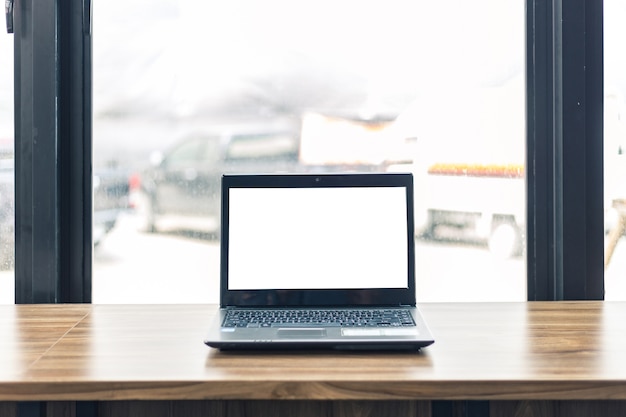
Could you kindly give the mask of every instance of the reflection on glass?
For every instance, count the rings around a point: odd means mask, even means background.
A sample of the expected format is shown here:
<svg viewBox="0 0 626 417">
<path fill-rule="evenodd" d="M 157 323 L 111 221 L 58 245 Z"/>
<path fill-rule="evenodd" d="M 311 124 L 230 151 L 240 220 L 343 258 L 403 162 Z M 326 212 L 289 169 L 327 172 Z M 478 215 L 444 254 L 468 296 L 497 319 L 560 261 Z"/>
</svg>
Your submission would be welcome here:
<svg viewBox="0 0 626 417">
<path fill-rule="evenodd" d="M 626 56 L 623 52 L 626 38 L 626 31 L 623 24 L 626 18 L 626 0 L 605 0 L 604 5 L 604 132 L 604 193 L 606 242 L 605 247 L 605 299 L 610 300 L 626 300 L 626 281 L 624 280 L 626 268 L 626 244 L 624 238 L 626 219 L 626 188 L 624 180 L 626 175 Z"/>
<path fill-rule="evenodd" d="M 0 164 L 0 304 L 11 304 L 15 303 L 14 292 L 14 186 L 14 162 L 13 153 L 14 133 L 13 98 L 13 35 L 0 34 Z"/>
<path fill-rule="evenodd" d="M 94 6 L 94 172 L 103 172 L 124 191 L 109 212 L 115 226 L 103 228 L 95 250 L 93 302 L 218 302 L 219 252 L 219 178 L 223 172 L 316 172 L 413 171 L 416 195 L 418 300 L 525 300 L 524 237 L 524 2 L 520 0 L 502 2 L 497 0 L 435 2 L 404 0 L 386 2 L 355 0 L 305 2 L 240 0 L 221 2 L 194 0 L 110 0 Z"/>
</svg>

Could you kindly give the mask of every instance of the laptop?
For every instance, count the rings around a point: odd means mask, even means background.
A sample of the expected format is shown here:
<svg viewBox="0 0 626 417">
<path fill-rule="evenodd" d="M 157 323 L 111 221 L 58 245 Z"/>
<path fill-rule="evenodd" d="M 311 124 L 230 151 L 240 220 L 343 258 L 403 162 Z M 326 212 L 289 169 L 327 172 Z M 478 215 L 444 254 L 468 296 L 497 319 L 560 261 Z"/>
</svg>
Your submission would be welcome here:
<svg viewBox="0 0 626 417">
<path fill-rule="evenodd" d="M 434 340 L 416 304 L 415 283 L 413 207 L 413 176 L 409 173 L 353 173 L 347 174 L 295 174 L 227 175 L 222 176 L 220 287 L 220 310 L 204 342 L 209 346 L 220 349 L 418 349 L 432 344 Z"/>
</svg>

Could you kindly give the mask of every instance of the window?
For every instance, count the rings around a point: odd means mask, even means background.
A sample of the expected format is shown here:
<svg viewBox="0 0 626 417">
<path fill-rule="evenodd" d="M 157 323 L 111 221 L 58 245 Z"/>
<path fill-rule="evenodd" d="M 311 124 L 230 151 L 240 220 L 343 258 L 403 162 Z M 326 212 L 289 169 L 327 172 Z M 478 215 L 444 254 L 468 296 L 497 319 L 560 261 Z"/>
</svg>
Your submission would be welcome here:
<svg viewBox="0 0 626 417">
<path fill-rule="evenodd" d="M 289 0 L 208 2 L 159 0 L 146 9 L 142 0 L 98 3 L 94 15 L 94 171 L 113 166 L 134 178 L 129 208 L 121 210 L 114 226 L 94 249 L 93 302 L 218 302 L 219 177 L 222 173 L 243 172 L 413 171 L 416 179 L 418 300 L 430 301 L 526 300 L 526 280 L 524 256 L 525 218 L 524 4 L 522 0 L 436 3 L 395 0 L 390 3 L 351 0 L 298 3 Z M 210 142 L 213 159 L 202 158 Z"/>
<path fill-rule="evenodd" d="M 13 120 L 13 50 L 12 37 L 0 32 L 0 91 L 0 304 L 14 304 L 14 287 L 15 283 L 14 272 L 14 183 Z"/>
<path fill-rule="evenodd" d="M 605 79 L 604 102 L 604 149 L 605 197 L 604 201 L 605 213 L 605 231 L 606 235 L 605 272 L 606 300 L 626 300 L 626 284 L 624 280 L 626 265 L 626 247 L 623 236 L 622 223 L 626 214 L 626 186 L 624 180 L 626 176 L 626 58 L 623 53 L 625 34 L 622 23 L 626 17 L 626 0 L 606 0 L 604 4 L 604 39 Z"/>
<path fill-rule="evenodd" d="M 81 87 L 91 84 L 91 26 L 81 1 L 42 0 L 37 8 L 24 8 L 16 21 L 16 139 L 21 144 L 16 155 L 16 302 L 91 301 L 91 91 Z M 589 140 L 596 123 L 580 128 L 579 121 L 594 122 L 601 107 L 593 92 L 602 91 L 601 3 L 582 0 L 570 3 L 527 1 L 528 299 L 598 298 L 598 243 L 595 230 L 602 232 L 601 179 L 596 176 L 600 142 Z M 175 55 L 192 48 L 190 32 L 197 28 L 214 28 L 220 36 L 205 38 L 221 55 L 194 54 L 194 59 L 185 70 L 199 77 L 209 67 L 228 80 L 217 82 L 213 76 L 204 83 L 219 97 L 220 87 L 241 88 L 222 63 L 240 64 L 238 74 L 249 75 L 247 68 L 267 69 L 270 62 L 294 63 L 297 70 L 300 60 L 260 53 L 259 46 L 293 40 L 293 20 L 274 27 L 257 18 L 268 3 L 239 9 L 247 18 L 229 32 L 222 15 L 188 7 L 183 14 L 195 14 L 203 23 L 164 31 L 183 9 L 152 1 L 159 13 L 156 22 L 148 26 L 137 19 L 146 11 L 145 4 L 123 5 L 126 13 L 108 10 L 133 22 L 126 25 L 99 25 L 103 37 L 121 35 L 114 48 L 136 44 L 141 47 L 140 61 L 163 62 L 148 46 L 173 44 L 168 54 Z M 199 99 L 202 108 L 213 108 L 202 100 L 193 77 L 166 78 L 181 61 L 159 67 L 162 71 L 148 73 L 139 70 L 133 84 L 124 84 L 124 110 L 133 110 L 133 116 L 142 116 L 132 105 L 139 101 L 161 111 L 150 123 L 137 125 L 120 107 L 94 102 L 94 114 L 115 120 L 115 127 L 101 125 L 94 130 L 93 170 L 105 167 L 128 167 L 127 162 L 138 158 L 134 147 L 138 131 L 156 149 L 166 148 L 172 133 L 181 138 L 189 123 L 175 125 L 174 132 L 162 128 L 168 120 L 161 110 L 175 109 L 177 117 L 189 117 L 189 98 Z M 368 140 L 389 115 L 370 116 L 380 104 L 398 104 L 403 95 L 394 96 L 391 102 L 378 100 L 388 85 L 377 78 L 380 68 L 369 63 L 389 62 L 389 54 L 402 48 L 396 42 L 387 45 L 375 36 L 385 31 L 367 31 L 365 37 L 353 36 L 337 44 L 344 48 L 314 64 L 334 64 L 341 77 L 331 82 L 322 65 L 313 66 L 323 71 L 300 86 L 311 97 L 335 98 L 326 92 L 347 89 L 345 99 L 369 104 L 361 110 L 357 122 L 348 124 Z M 440 65 L 445 59 L 473 55 L 465 50 L 453 54 L 454 39 L 472 47 L 481 38 L 457 37 L 443 24 L 440 32 L 415 36 L 437 13 L 398 13 L 395 4 L 387 6 L 396 23 L 390 33 L 411 35 L 394 39 L 440 39 L 448 48 L 425 41 L 425 51 L 410 43 L 405 57 L 419 57 L 424 51 L 431 75 L 453 68 Z M 175 261 L 167 269 L 154 263 L 159 252 L 147 252 L 143 258 L 134 252 L 131 260 L 137 262 L 115 272 L 115 255 L 102 251 L 94 256 L 95 269 L 120 277 L 117 293 L 145 292 L 145 285 L 124 278 L 136 276 L 185 276 Z M 268 98 L 260 93 L 235 103 L 237 108 L 258 110 L 260 116 L 289 102 L 282 93 L 286 85 L 297 85 L 303 73 L 285 74 L 283 84 L 249 83 L 248 86 L 262 87 L 254 92 L 270 92 L 271 107 L 259 105 Z M 463 5 L 432 5 L 431 8 L 443 8 L 451 27 L 479 28 L 476 34 L 491 34 L 493 27 L 479 24 L 462 10 Z M 328 16 L 331 28 L 350 22 L 351 29 L 372 28 L 370 9 L 362 3 L 343 11 L 359 11 L 359 19 Z M 201 252 L 199 266 L 186 262 L 191 270 L 216 267 L 216 257 L 182 235 L 175 245 L 181 252 Z M 191 294 L 197 289 L 171 279 L 150 281 L 149 285 Z M 338 147 L 332 158 L 346 158 L 345 149 L 352 149 L 359 161 L 375 162 L 379 152 L 356 152 L 353 146 Z M 126 143 L 128 147 L 116 161 L 108 160 L 102 148 L 114 143 Z M 169 100 L 156 100 L 153 80 L 169 80 Z M 225 47 L 220 48 L 224 38 L 246 47 L 247 42 L 253 54 L 237 54 Z M 132 68 L 132 53 L 110 64 L 115 75 L 121 66 Z M 235 29 L 256 29 L 255 34 L 273 36 L 274 43 L 259 35 L 249 42 Z M 390 64 L 400 75 L 410 75 L 419 65 Z M 335 117 L 355 122 L 354 114 L 321 114 L 331 126 Z M 407 137 L 399 143 L 400 149 L 418 146 L 417 138 Z M 224 1 L 221 12 L 233 12 L 241 4 Z M 112 242 L 117 224 L 95 250 Z M 343 65 L 345 56 L 357 56 L 357 67 Z M 104 3 L 96 5 L 95 18 L 106 16 Z M 367 77 L 354 77 L 355 68 L 367 69 Z M 483 54 L 476 64 L 504 54 Z M 473 164 L 474 171 L 484 170 L 490 163 Z M 316 107 L 342 107 L 332 100 Z M 396 147 L 384 158 L 403 155 Z M 482 296 L 492 290 L 490 284 L 478 290 Z M 467 66 L 470 73 L 481 74 L 480 67 Z M 390 80 L 392 87 L 399 87 L 401 76 Z M 231 115 L 233 107 L 226 106 L 221 115 Z M 586 68 L 584 79 L 571 77 Z M 493 19 L 505 26 L 515 20 Z M 588 93 L 582 106 L 577 94 Z M 364 97 L 357 87 L 373 92 Z M 137 27 L 149 27 L 148 32 L 135 31 Z M 467 280 L 466 285 L 476 287 L 476 282 Z M 283 31 L 266 31 L 262 28 L 277 28 Z M 147 240 L 134 242 L 150 246 Z"/>
</svg>

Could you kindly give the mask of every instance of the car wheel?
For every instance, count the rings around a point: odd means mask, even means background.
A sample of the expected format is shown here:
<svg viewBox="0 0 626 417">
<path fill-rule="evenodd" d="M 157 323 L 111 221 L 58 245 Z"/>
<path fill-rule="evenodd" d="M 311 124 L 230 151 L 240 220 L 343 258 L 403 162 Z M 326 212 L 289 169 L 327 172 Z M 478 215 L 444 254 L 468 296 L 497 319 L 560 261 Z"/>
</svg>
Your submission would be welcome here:
<svg viewBox="0 0 626 417">
<path fill-rule="evenodd" d="M 488 245 L 490 252 L 499 258 L 506 259 L 520 255 L 522 250 L 521 234 L 518 227 L 512 221 L 507 221 L 505 222 L 500 222 L 494 226 L 488 240 Z"/>
<path fill-rule="evenodd" d="M 426 240 L 436 240 L 436 229 L 437 225 L 434 218 L 432 213 L 430 211 L 426 211 L 422 218 L 418 228 L 416 228 L 416 236 Z"/>
<path fill-rule="evenodd" d="M 144 221 L 143 230 L 148 233 L 157 233 L 158 231 L 156 223 L 156 203 L 153 196 L 146 195 L 143 202 L 142 207 L 141 213 L 143 217 Z"/>
</svg>

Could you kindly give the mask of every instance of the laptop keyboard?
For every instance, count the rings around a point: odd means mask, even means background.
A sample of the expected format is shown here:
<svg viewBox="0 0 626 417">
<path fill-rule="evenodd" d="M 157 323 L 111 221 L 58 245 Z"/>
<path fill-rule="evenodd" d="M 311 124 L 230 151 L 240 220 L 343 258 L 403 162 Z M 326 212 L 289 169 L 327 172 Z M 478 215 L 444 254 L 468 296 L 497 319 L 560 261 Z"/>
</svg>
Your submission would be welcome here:
<svg viewBox="0 0 626 417">
<path fill-rule="evenodd" d="M 408 311 L 400 309 L 341 309 L 331 310 L 325 309 L 321 310 L 297 309 L 292 310 L 284 309 L 271 310 L 267 309 L 239 310 L 227 310 L 226 316 L 222 326 L 227 327 L 310 327 L 314 326 L 335 327 L 402 327 L 415 326 L 412 316 Z"/>
</svg>

